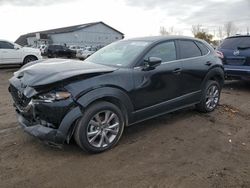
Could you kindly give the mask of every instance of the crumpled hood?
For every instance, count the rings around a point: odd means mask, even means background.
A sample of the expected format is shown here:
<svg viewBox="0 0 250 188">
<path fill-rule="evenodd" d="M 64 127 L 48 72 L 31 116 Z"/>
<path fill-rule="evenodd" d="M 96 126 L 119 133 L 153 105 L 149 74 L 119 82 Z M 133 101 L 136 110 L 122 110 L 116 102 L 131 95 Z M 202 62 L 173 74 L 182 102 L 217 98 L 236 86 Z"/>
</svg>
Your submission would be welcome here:
<svg viewBox="0 0 250 188">
<path fill-rule="evenodd" d="M 45 85 L 64 80 L 75 76 L 87 74 L 92 73 L 100 73 L 111 72 L 117 70 L 117 68 L 107 66 L 93 63 L 80 61 L 76 60 L 58 59 L 49 59 L 45 60 L 42 60 L 33 62 L 28 64 L 24 66 L 18 71 L 14 73 L 15 77 L 21 80 L 21 82 L 27 86 L 31 87 Z"/>
</svg>

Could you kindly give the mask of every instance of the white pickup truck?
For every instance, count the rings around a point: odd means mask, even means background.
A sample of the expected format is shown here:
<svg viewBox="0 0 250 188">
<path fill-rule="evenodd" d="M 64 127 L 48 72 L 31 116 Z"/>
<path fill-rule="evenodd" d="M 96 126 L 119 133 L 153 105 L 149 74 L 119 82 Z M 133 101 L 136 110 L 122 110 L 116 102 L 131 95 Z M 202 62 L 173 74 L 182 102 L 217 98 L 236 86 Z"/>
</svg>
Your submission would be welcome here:
<svg viewBox="0 0 250 188">
<path fill-rule="evenodd" d="M 4 40 L 0 40 L 0 65 L 3 64 L 18 64 L 23 65 L 29 62 L 37 60 L 42 59 L 41 53 L 39 49 L 32 48 L 28 47 L 23 47 L 17 44 Z"/>
</svg>

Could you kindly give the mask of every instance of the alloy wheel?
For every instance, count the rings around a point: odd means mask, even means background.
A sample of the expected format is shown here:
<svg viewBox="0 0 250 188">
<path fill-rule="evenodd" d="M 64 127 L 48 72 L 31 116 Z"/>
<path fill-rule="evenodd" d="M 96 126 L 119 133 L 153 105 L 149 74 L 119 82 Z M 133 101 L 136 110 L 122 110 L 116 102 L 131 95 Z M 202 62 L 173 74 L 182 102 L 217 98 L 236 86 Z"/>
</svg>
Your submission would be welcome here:
<svg viewBox="0 0 250 188">
<path fill-rule="evenodd" d="M 119 132 L 120 126 L 119 118 L 118 118 L 117 114 L 109 110 L 104 110 L 106 111 L 99 112 L 92 117 L 88 124 L 87 131 L 87 139 L 90 145 L 94 147 L 101 148 L 107 147 L 113 143 L 117 136 Z"/>
<path fill-rule="evenodd" d="M 212 110 L 216 107 L 219 101 L 219 89 L 216 85 L 212 85 L 208 88 L 206 96 L 206 105 L 207 109 Z"/>
</svg>

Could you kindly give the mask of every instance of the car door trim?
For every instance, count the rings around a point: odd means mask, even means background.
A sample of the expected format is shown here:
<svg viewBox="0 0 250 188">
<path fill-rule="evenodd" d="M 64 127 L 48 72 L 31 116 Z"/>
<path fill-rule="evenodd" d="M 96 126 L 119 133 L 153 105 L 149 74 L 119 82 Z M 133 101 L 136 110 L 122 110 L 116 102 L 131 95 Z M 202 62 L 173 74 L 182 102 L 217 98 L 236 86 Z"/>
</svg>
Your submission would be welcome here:
<svg viewBox="0 0 250 188">
<path fill-rule="evenodd" d="M 208 54 L 196 57 L 188 58 L 179 59 L 165 62 L 162 62 L 161 65 L 172 63 L 174 63 L 184 61 L 196 59 L 201 58 L 208 56 L 211 52 L 208 48 L 209 51 Z M 144 66 L 136 66 L 138 67 L 134 67 L 134 69 L 139 69 L 143 67 Z"/>
<path fill-rule="evenodd" d="M 157 107 L 158 106 L 164 105 L 168 103 L 172 103 L 171 102 L 185 98 L 187 98 L 191 96 L 199 93 L 200 91 L 201 93 L 201 90 L 197 90 L 199 91 L 192 92 L 178 97 L 165 101 L 159 103 L 148 107 L 142 108 L 144 109 L 137 110 L 132 113 L 135 113 L 142 112 L 142 111 Z"/>
</svg>

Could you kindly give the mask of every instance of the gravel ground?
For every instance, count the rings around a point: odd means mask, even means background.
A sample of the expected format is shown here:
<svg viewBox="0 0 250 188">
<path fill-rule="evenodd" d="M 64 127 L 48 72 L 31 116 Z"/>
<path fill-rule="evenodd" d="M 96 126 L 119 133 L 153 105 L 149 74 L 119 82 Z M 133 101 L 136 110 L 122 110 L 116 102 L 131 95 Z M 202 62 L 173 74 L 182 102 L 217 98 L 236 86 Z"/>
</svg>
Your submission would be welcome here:
<svg viewBox="0 0 250 188">
<path fill-rule="evenodd" d="M 0 70 L 0 177 L 0 188 L 11 187 L 61 187 L 158 187 L 188 187 L 193 188 L 220 187 L 245 188 L 250 187 L 250 83 L 235 81 L 227 82 L 223 90 L 220 105 L 214 112 L 207 114 L 201 114 L 190 108 L 153 119 L 127 128 L 119 144 L 111 150 L 102 154 L 90 155 L 80 150 L 74 142 L 59 149 L 49 147 L 23 132 L 19 127 L 17 123 L 11 98 L 7 91 L 8 80 L 16 69 L 10 68 Z"/>
</svg>

